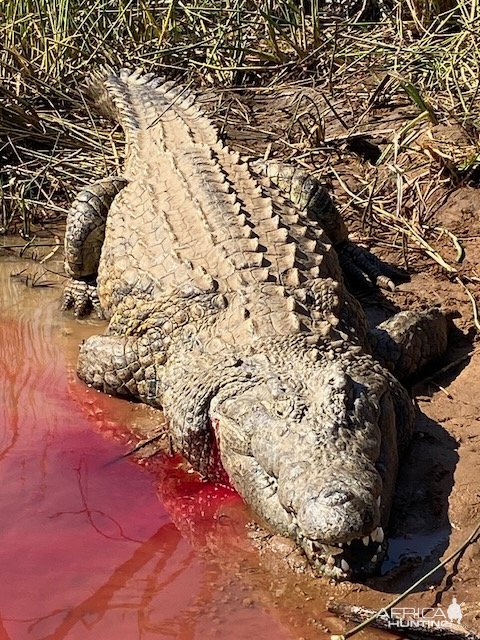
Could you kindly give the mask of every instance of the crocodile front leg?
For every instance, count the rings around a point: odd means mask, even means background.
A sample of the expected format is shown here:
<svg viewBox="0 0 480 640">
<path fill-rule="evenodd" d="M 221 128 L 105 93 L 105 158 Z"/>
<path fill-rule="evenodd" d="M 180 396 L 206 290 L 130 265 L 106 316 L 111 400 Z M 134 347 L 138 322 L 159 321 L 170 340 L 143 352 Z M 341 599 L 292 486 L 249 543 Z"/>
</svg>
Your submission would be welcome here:
<svg viewBox="0 0 480 640">
<path fill-rule="evenodd" d="M 440 356 L 446 350 L 448 329 L 446 317 L 439 308 L 432 308 L 425 311 L 403 311 L 396 314 L 375 328 L 369 331 L 368 339 L 375 358 L 401 381 L 417 372 L 430 361 Z"/>
<path fill-rule="evenodd" d="M 165 360 L 165 353 L 162 339 L 158 331 L 151 330 L 142 336 L 104 335 L 96 335 L 89 338 L 80 348 L 77 372 L 80 378 L 90 385 L 99 390 L 112 395 L 134 398 L 156 407 L 161 407 L 159 390 L 162 377 L 162 366 Z"/>
<path fill-rule="evenodd" d="M 105 234 L 105 224 L 109 209 L 115 197 L 128 182 L 122 177 L 110 177 L 96 182 L 79 192 L 71 207 L 67 217 L 65 240 L 65 271 L 71 278 L 65 289 L 62 308 L 67 309 L 72 307 L 77 317 L 85 315 L 93 308 L 99 317 L 104 317 L 96 289 L 96 279 L 99 261 Z"/>
<path fill-rule="evenodd" d="M 242 496 L 246 502 L 254 507 L 255 511 L 269 528 L 273 530 L 278 534 L 293 537 L 295 530 L 295 525 L 293 516 L 285 508 L 281 503 L 279 497 L 277 480 L 265 471 L 252 455 L 243 454 L 233 450 L 223 452 L 222 457 L 223 463 L 230 473 L 229 477 L 232 484 L 240 490 Z"/>
</svg>

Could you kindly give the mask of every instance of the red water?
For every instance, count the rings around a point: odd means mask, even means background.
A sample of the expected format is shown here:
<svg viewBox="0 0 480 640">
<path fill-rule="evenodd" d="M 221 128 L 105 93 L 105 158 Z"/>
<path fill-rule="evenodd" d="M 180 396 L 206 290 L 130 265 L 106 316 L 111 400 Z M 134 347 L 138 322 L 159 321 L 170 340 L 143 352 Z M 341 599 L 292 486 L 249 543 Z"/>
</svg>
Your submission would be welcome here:
<svg viewBox="0 0 480 640">
<path fill-rule="evenodd" d="M 285 622 L 257 582 L 252 588 L 252 566 L 244 526 L 246 514 L 233 491 L 205 483 L 166 456 L 145 467 L 128 459 L 117 459 L 128 447 L 119 435 L 126 433 L 122 416 L 132 414 L 126 403 L 103 396 L 72 380 L 67 345 L 78 344 L 80 337 L 62 337 L 66 322 L 51 295 L 35 291 L 32 310 L 26 308 L 27 293 L 22 293 L 0 314 L 0 568 L 0 640 L 67 640 L 203 639 L 291 639 L 300 637 L 297 624 Z"/>
</svg>

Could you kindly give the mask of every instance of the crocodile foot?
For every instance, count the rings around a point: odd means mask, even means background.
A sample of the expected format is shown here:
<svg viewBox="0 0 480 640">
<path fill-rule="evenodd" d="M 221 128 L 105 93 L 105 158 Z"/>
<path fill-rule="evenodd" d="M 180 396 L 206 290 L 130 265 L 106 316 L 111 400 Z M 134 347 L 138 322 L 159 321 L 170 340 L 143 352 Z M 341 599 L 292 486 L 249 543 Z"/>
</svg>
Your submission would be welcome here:
<svg viewBox="0 0 480 640">
<path fill-rule="evenodd" d="M 346 240 L 343 244 L 335 246 L 342 269 L 346 279 L 351 288 L 362 290 L 369 289 L 374 285 L 391 291 L 395 290 L 395 283 L 407 281 L 409 277 L 405 271 L 396 268 L 384 262 L 365 248 L 354 244 Z"/>
<path fill-rule="evenodd" d="M 89 314 L 93 310 L 100 320 L 105 318 L 98 296 L 97 289 L 94 284 L 90 284 L 84 281 L 71 279 L 65 287 L 64 292 L 62 306 L 62 310 L 73 309 L 75 317 L 82 317 Z"/>
</svg>

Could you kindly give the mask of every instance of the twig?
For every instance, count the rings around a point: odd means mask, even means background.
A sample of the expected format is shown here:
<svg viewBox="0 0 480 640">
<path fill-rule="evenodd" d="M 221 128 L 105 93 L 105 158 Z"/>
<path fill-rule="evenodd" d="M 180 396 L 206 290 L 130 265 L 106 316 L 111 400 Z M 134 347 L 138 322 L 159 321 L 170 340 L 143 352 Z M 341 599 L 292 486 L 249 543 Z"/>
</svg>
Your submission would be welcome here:
<svg viewBox="0 0 480 640">
<path fill-rule="evenodd" d="M 132 455 L 136 453 L 148 445 L 164 437 L 166 432 L 162 431 L 162 432 L 151 437 L 145 440 L 140 441 L 137 445 L 128 451 L 116 457 L 105 465 L 108 466 Z"/>
<path fill-rule="evenodd" d="M 147 126 L 147 130 L 153 127 L 160 122 L 162 117 L 178 102 L 183 99 L 188 92 L 189 88 L 193 85 L 193 79 L 187 83 L 162 112 Z"/>
<path fill-rule="evenodd" d="M 445 234 L 450 238 L 456 250 L 456 256 L 455 260 L 458 264 L 464 261 L 465 255 L 465 251 L 463 247 L 455 234 L 448 229 L 444 227 L 439 226 L 435 226 L 430 228 L 440 233 L 440 235 Z M 431 227 L 426 226 L 425 228 L 429 228 Z"/>
<path fill-rule="evenodd" d="M 435 378 L 442 374 L 446 373 L 472 356 L 479 351 L 480 347 L 475 348 L 477 349 L 470 351 L 454 360 L 435 372 L 431 375 L 427 377 L 422 379 L 414 385 L 416 386 L 426 384 L 430 382 L 433 382 Z"/>
<path fill-rule="evenodd" d="M 372 203 L 371 209 L 380 215 L 390 220 L 397 229 L 404 234 L 409 236 L 413 240 L 432 258 L 449 273 L 456 274 L 458 270 L 446 262 L 443 258 L 414 228 L 408 221 L 388 212 L 384 208 Z M 349 196 L 356 202 L 364 206 L 366 201 L 350 190 L 334 168 L 331 168 L 340 185 Z"/>
<path fill-rule="evenodd" d="M 480 332 L 480 321 L 478 307 L 476 301 L 474 297 L 470 291 L 464 283 L 459 277 L 455 277 L 455 281 L 462 286 L 470 300 L 471 304 L 472 304 L 473 318 L 475 328 Z"/>
<path fill-rule="evenodd" d="M 57 235 L 56 237 L 55 235 L 55 245 L 53 249 L 39 261 L 39 265 L 44 263 L 54 256 L 58 250 L 60 246 L 60 240 Z"/>
</svg>

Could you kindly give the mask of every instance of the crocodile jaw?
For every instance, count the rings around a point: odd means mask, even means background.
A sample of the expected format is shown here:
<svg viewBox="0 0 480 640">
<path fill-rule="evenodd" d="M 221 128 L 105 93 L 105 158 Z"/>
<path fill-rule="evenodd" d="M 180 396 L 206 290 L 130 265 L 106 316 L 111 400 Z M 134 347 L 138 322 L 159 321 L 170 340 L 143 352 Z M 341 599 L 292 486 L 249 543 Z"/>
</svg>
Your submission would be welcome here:
<svg viewBox="0 0 480 640">
<path fill-rule="evenodd" d="M 300 536 L 297 541 L 307 557 L 315 573 L 339 580 L 362 578 L 376 572 L 385 555 L 387 544 L 383 527 L 379 526 L 361 538 L 354 538 L 344 543 L 330 545 L 316 542 Z"/>
</svg>

